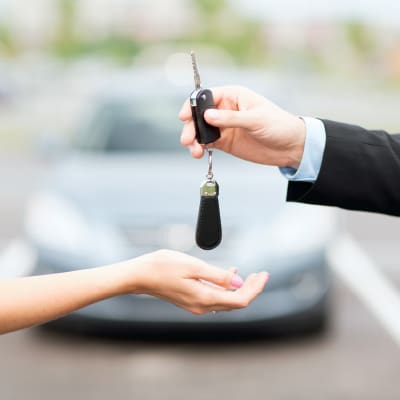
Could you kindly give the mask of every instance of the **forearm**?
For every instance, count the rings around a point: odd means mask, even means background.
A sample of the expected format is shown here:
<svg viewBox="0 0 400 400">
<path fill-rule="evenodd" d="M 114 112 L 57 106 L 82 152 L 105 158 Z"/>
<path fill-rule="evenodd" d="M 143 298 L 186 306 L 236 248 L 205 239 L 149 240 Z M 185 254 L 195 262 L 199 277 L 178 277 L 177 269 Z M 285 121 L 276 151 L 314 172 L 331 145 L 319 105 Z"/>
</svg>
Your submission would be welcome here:
<svg viewBox="0 0 400 400">
<path fill-rule="evenodd" d="M 382 131 L 369 131 L 357 126 L 328 121 L 324 121 L 327 137 L 327 141 L 319 174 L 314 183 L 302 182 L 290 182 L 288 190 L 288 200 L 315 204 L 330 205 L 355 210 L 360 210 L 383 213 L 391 215 L 400 215 L 400 194 L 395 183 L 400 175 L 400 135 L 390 135 Z"/>
<path fill-rule="evenodd" d="M 103 267 L 42 276 L 26 277 L 10 280 L 0 280 L 0 333 L 4 333 L 46 322 L 98 301 L 117 295 L 124 294 L 134 290 L 135 282 L 135 262 L 131 260 L 130 271 L 124 263 Z"/>
<path fill-rule="evenodd" d="M 201 314 L 212 311 L 226 311 L 246 307 L 263 289 L 268 279 L 268 274 L 264 272 L 250 275 L 245 282 L 236 274 L 236 267 L 226 271 L 183 253 L 165 250 L 160 250 L 134 259 L 108 266 L 65 273 L 0 281 L 0 334 L 35 325 L 57 318 L 90 304 L 118 295 L 129 294 L 148 294 L 170 302 L 195 314 Z M 208 282 L 214 285 L 203 283 Z"/>
</svg>

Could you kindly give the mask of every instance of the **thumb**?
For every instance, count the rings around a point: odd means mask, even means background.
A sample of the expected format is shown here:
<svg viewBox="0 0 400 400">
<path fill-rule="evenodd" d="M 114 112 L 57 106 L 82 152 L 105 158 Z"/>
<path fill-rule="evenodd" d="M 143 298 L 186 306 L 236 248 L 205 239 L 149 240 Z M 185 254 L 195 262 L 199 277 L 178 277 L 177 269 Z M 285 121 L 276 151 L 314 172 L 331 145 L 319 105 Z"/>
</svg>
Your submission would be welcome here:
<svg viewBox="0 0 400 400">
<path fill-rule="evenodd" d="M 236 271 L 230 270 L 226 270 L 212 266 L 208 265 L 203 265 L 202 268 L 198 269 L 193 277 L 194 278 L 203 280 L 228 289 L 232 288 L 240 288 L 243 284 L 243 280 L 240 276 L 236 274 Z"/>
<path fill-rule="evenodd" d="M 205 120 L 211 125 L 223 128 L 232 127 L 236 127 L 250 129 L 255 126 L 255 119 L 253 113 L 247 110 L 239 111 L 230 110 L 212 109 L 207 109 L 204 114 Z"/>
</svg>

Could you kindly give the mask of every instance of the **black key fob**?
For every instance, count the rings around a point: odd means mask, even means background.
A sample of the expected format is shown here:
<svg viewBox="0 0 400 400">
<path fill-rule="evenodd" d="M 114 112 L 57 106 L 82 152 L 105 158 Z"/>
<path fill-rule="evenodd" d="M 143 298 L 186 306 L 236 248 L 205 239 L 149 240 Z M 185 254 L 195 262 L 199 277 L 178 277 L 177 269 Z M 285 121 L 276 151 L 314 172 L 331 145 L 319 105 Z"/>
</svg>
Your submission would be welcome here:
<svg viewBox="0 0 400 400">
<path fill-rule="evenodd" d="M 206 147 L 208 154 L 208 169 L 207 180 L 202 183 L 200 191 L 201 196 L 196 229 L 196 242 L 199 247 L 204 250 L 209 250 L 213 249 L 219 245 L 222 239 L 222 233 L 220 213 L 218 197 L 219 195 L 219 187 L 217 182 L 213 179 L 212 166 L 212 150 Z M 206 145 L 220 139 L 220 129 L 207 123 L 204 118 L 204 114 L 207 109 L 216 108 L 211 90 L 201 88 L 200 77 L 194 52 L 192 50 L 191 54 L 193 70 L 194 74 L 195 90 L 191 93 L 190 100 L 192 115 L 195 127 L 196 138 L 198 143 Z"/>
<path fill-rule="evenodd" d="M 219 191 L 218 183 L 212 179 L 207 179 L 201 186 L 200 192 L 201 196 L 196 230 L 196 242 L 199 247 L 204 250 L 209 250 L 213 249 L 219 245 L 222 239 L 222 231 L 220 213 L 218 197 Z"/>
<path fill-rule="evenodd" d="M 207 123 L 204 118 L 204 113 L 207 109 L 212 108 L 216 108 L 214 102 L 213 96 L 211 90 L 207 89 L 196 89 L 191 93 L 190 99 L 192 115 L 194 122 L 196 135 L 196 139 L 198 143 L 207 145 L 208 144 L 214 142 L 220 138 L 220 132 L 219 128 L 213 126 Z"/>
</svg>

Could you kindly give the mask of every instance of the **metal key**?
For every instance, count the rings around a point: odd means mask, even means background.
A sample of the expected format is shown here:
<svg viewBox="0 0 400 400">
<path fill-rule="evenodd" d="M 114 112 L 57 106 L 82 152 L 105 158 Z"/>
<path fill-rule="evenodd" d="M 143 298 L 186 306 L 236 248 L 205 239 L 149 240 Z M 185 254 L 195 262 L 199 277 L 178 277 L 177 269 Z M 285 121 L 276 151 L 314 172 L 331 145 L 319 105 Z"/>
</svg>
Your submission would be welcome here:
<svg viewBox="0 0 400 400">
<path fill-rule="evenodd" d="M 190 100 L 192 115 L 194 122 L 197 141 L 201 144 L 208 144 L 220 139 L 220 129 L 207 123 L 204 118 L 204 113 L 207 109 L 215 107 L 213 96 L 211 90 L 201 88 L 201 82 L 196 59 L 195 54 L 192 50 L 191 52 L 192 64 L 194 76 L 195 89 L 190 96 Z"/>
</svg>

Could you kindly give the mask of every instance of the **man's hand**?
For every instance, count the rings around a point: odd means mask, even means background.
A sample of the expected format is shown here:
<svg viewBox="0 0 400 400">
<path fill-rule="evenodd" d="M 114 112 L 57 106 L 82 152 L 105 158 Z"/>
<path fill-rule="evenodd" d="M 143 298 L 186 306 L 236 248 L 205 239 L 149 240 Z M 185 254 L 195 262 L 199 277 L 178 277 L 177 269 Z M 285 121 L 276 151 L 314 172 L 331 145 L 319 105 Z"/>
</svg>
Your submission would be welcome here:
<svg viewBox="0 0 400 400">
<path fill-rule="evenodd" d="M 298 168 L 304 151 L 305 135 L 305 125 L 303 120 L 285 111 L 258 94 L 246 88 L 238 86 L 215 87 L 212 91 L 217 109 L 210 109 L 206 111 L 205 118 L 208 123 L 221 128 L 221 138 L 213 144 L 214 147 L 248 161 L 275 166 Z M 181 137 L 181 143 L 189 148 L 193 157 L 201 158 L 205 148 L 196 141 L 194 127 L 189 100 L 186 100 L 179 114 L 179 118 L 185 122 Z"/>
</svg>

